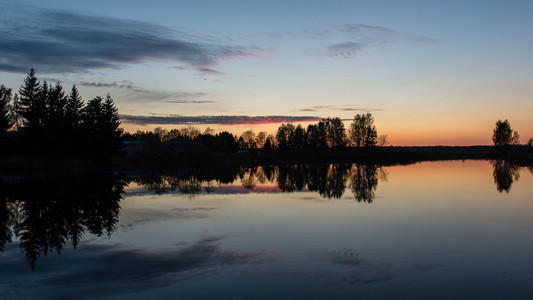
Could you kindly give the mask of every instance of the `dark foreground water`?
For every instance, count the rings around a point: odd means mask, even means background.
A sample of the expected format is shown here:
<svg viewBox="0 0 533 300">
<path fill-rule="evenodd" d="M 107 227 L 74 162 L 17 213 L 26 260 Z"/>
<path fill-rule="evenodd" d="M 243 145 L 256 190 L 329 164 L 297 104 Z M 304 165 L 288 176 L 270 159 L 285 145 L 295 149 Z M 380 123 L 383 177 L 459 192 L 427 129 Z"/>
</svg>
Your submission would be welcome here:
<svg viewBox="0 0 533 300">
<path fill-rule="evenodd" d="M 387 298 L 402 299 L 486 299 L 533 298 L 533 176 L 531 169 L 515 167 L 504 162 L 474 161 L 451 161 L 387 167 L 366 165 L 292 166 L 226 170 L 188 170 L 165 176 L 141 173 L 126 176 L 108 173 L 66 178 L 32 179 L 5 177 L 0 192 L 0 298 L 12 299 L 49 298 L 84 298 L 277 299 L 281 298 L 326 299 Z"/>
</svg>

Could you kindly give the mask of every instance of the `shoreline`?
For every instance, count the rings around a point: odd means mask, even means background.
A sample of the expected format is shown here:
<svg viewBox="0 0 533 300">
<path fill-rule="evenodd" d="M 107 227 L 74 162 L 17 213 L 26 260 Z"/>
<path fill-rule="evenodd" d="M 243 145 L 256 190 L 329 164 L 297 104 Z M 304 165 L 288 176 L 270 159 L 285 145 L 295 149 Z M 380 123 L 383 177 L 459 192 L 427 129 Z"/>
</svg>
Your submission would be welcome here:
<svg viewBox="0 0 533 300">
<path fill-rule="evenodd" d="M 219 168 L 241 166 L 248 167 L 264 165 L 321 164 L 352 163 L 387 165 L 407 164 L 426 161 L 449 160 L 505 160 L 520 166 L 533 166 L 533 148 L 526 146 L 516 146 L 503 153 L 499 153 L 491 146 L 424 146 L 404 147 L 390 146 L 370 150 L 349 148 L 334 150 L 306 150 L 286 152 L 276 151 L 264 153 L 257 149 L 252 151 L 233 153 L 208 153 L 204 154 L 196 153 L 168 156 L 128 156 L 104 160 L 72 159 L 57 158 L 47 159 L 29 159 L 22 156 L 4 158 L 0 163 L 1 169 L 0 173 L 7 175 L 15 174 L 40 173 L 45 177 L 47 172 L 61 173 L 67 176 L 82 173 L 86 173 L 103 170 L 117 172 L 140 170 L 167 170 L 187 168 Z"/>
</svg>

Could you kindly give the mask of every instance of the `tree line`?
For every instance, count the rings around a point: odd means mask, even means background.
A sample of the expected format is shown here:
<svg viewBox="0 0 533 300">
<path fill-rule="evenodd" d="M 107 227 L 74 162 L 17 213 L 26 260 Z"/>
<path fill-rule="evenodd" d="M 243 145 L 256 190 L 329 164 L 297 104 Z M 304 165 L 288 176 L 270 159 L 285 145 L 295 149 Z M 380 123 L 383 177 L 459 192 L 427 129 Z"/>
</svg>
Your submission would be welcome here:
<svg viewBox="0 0 533 300">
<path fill-rule="evenodd" d="M 315 124 L 309 124 L 306 129 L 300 124 L 296 126 L 291 123 L 284 123 L 279 126 L 275 135 L 262 131 L 257 133 L 252 129 L 245 131 L 238 137 L 226 131 L 214 134 L 214 130 L 207 128 L 203 133 L 197 128 L 190 125 L 181 129 L 166 130 L 158 127 L 151 131 L 138 131 L 134 133 L 125 133 L 123 137 L 125 141 L 140 141 L 145 142 L 143 146 L 146 154 L 160 154 L 193 151 L 219 151 L 217 152 L 244 150 L 252 151 L 256 149 L 260 149 L 265 152 L 274 151 L 284 152 L 289 151 L 342 149 L 351 146 L 359 148 L 369 149 L 387 144 L 387 135 L 378 136 L 373 117 L 370 113 L 366 114 L 356 114 L 347 131 L 341 118 L 325 118 Z"/>
<path fill-rule="evenodd" d="M 106 158 L 119 153 L 122 147 L 121 139 L 122 131 L 119 127 L 120 123 L 118 112 L 113 100 L 109 94 L 104 98 L 98 96 L 85 103 L 74 85 L 68 95 L 59 82 L 54 85 L 39 81 L 35 74 L 35 70 L 31 69 L 20 88 L 18 94 L 13 94 L 12 90 L 1 84 L 0 89 L 0 142 L 2 154 L 14 155 L 22 154 L 32 158 L 55 158 L 59 157 Z"/>
<path fill-rule="evenodd" d="M 54 85 L 39 81 L 35 74 L 35 70 L 31 68 L 17 94 L 3 85 L 0 86 L 0 156 L 21 154 L 33 158 L 75 157 L 88 158 L 107 158 L 120 153 L 123 147 L 122 140 L 143 142 L 144 153 L 148 155 L 171 155 L 179 153 L 192 153 L 200 155 L 216 152 L 224 153 L 242 150 L 252 151 L 259 148 L 263 151 L 295 152 L 318 150 L 340 150 L 349 147 L 368 150 L 388 144 L 387 135 L 378 135 L 372 113 L 356 114 L 346 130 L 343 119 L 328 117 L 306 127 L 289 123 L 282 123 L 273 135 L 261 130 L 257 133 L 251 129 L 243 132 L 239 137 L 225 131 L 214 134 L 214 130 L 208 128 L 203 132 L 192 126 L 179 129 L 166 130 L 159 127 L 152 131 L 138 131 L 134 133 L 124 133 L 120 126 L 119 114 L 113 100 L 109 94 L 104 98 L 98 96 L 85 103 L 74 85 L 68 95 L 59 82 Z M 497 120 L 492 139 L 496 150 L 500 153 L 509 152 L 513 145 L 519 145 L 519 137 L 517 132 L 512 130 L 508 120 Z M 529 146 L 533 146 L 533 139 L 529 139 Z"/>
<path fill-rule="evenodd" d="M 349 146 L 369 149 L 387 144 L 387 135 L 382 135 L 378 136 L 373 117 L 370 113 L 365 114 L 356 114 L 347 131 L 344 125 L 343 120 L 339 118 L 325 118 L 315 124 L 309 124 L 306 129 L 300 124 L 296 126 L 291 123 L 281 124 L 278 128 L 275 135 L 269 135 L 265 132 L 260 132 L 256 135 L 253 130 L 246 131 L 239 137 L 238 142 L 241 149 L 250 149 L 261 148 L 268 150 L 276 148 L 282 151 L 292 150 L 313 149 L 340 149 Z"/>
</svg>

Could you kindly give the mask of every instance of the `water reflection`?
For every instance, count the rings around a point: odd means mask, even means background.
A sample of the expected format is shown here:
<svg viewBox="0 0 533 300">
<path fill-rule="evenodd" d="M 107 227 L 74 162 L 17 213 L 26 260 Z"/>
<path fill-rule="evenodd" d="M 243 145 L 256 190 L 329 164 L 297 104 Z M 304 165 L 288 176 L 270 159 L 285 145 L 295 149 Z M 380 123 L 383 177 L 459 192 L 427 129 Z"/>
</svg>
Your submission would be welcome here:
<svg viewBox="0 0 533 300">
<path fill-rule="evenodd" d="M 92 174 L 86 176 L 55 179 L 38 180 L 34 179 L 10 183 L 0 182 L 0 250 L 3 250 L 4 245 L 12 240 L 13 236 L 20 240 L 20 247 L 32 269 L 34 269 L 38 258 L 54 251 L 59 254 L 68 241 L 76 249 L 85 231 L 96 235 L 111 234 L 115 229 L 120 213 L 120 202 L 127 182 L 123 177 L 110 174 Z"/>
<path fill-rule="evenodd" d="M 0 251 L 13 240 L 20 240 L 20 248 L 33 270 L 40 255 L 46 255 L 51 252 L 61 253 L 65 244 L 70 243 L 76 249 L 85 231 L 97 235 L 109 235 L 115 230 L 120 212 L 120 204 L 125 187 L 132 181 L 150 193 L 162 194 L 175 192 L 190 197 L 197 197 L 202 194 L 219 193 L 233 194 L 231 193 L 316 192 L 324 199 L 340 199 L 348 189 L 356 202 L 373 203 L 379 182 L 387 181 L 387 168 L 373 164 L 332 164 L 330 165 L 297 165 L 226 168 L 222 170 L 181 170 L 171 175 L 146 175 L 127 178 L 109 173 L 92 174 L 78 177 L 2 182 L 0 180 Z M 505 161 L 497 160 L 492 162 L 494 182 L 499 192 L 510 192 L 512 184 L 520 178 L 520 167 Z"/>
<path fill-rule="evenodd" d="M 379 180 L 386 181 L 387 177 L 385 169 L 380 166 L 372 164 L 332 164 L 330 165 L 293 165 L 253 167 L 249 168 L 241 167 L 233 169 L 226 169 L 221 173 L 214 171 L 206 173 L 192 172 L 186 172 L 174 175 L 138 177 L 131 179 L 136 183 L 156 194 L 175 192 L 192 197 L 204 193 L 212 193 L 217 191 L 222 193 L 231 191 L 235 192 L 234 183 L 239 183 L 244 188 L 244 192 L 260 192 L 269 191 L 263 187 L 270 184 L 276 186 L 279 191 L 284 192 L 309 191 L 318 192 L 324 199 L 337 199 L 343 196 L 347 188 L 351 190 L 356 201 L 372 203 L 375 198 L 375 193 Z"/>
<path fill-rule="evenodd" d="M 503 160 L 496 160 L 491 162 L 493 169 L 493 173 L 494 181 L 498 190 L 501 194 L 504 190 L 507 194 L 510 191 L 512 184 L 520 178 L 520 167 L 512 164 L 507 161 Z M 531 166 L 530 169 L 531 172 Z"/>
<path fill-rule="evenodd" d="M 364 202 L 371 203 L 375 197 L 375 191 L 377 187 L 378 181 L 378 176 L 377 178 L 378 170 L 375 165 L 356 165 L 352 170 L 352 174 L 350 177 L 350 185 L 355 198 L 357 202 Z M 382 177 L 386 179 L 386 174 Z"/>
</svg>

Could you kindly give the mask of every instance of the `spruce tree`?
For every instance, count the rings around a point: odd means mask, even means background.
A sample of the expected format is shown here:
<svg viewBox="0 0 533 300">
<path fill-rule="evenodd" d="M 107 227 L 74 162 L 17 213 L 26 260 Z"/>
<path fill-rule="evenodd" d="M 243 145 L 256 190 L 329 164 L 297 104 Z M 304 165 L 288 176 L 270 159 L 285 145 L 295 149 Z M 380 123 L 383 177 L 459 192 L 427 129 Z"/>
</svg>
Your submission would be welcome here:
<svg viewBox="0 0 533 300">
<path fill-rule="evenodd" d="M 10 113 L 10 103 L 12 98 L 11 89 L 7 88 L 2 84 L 0 87 L 0 157 L 4 155 L 5 153 L 7 142 L 7 132 L 13 124 Z"/>
<path fill-rule="evenodd" d="M 46 102 L 45 128 L 46 136 L 46 144 L 44 145 L 44 150 L 48 150 L 47 156 L 65 156 L 66 153 L 70 152 L 71 148 L 70 141 L 66 132 L 65 115 L 66 96 L 60 83 L 59 82 L 54 86 L 49 85 L 47 89 L 45 98 Z M 45 91 L 42 92 L 44 98 Z"/>
<path fill-rule="evenodd" d="M 103 145 L 102 144 L 103 138 L 101 134 L 101 130 L 100 126 L 102 118 L 102 98 L 98 96 L 89 101 L 85 107 L 81 111 L 82 125 L 83 147 L 84 155 L 95 158 L 101 157 L 103 154 L 101 150 Z"/>
<path fill-rule="evenodd" d="M 65 125 L 69 128 L 78 128 L 81 123 L 81 111 L 83 107 L 83 101 L 75 85 L 73 85 L 71 92 L 68 97 L 66 102 L 65 109 Z"/>
<path fill-rule="evenodd" d="M 66 98 L 63 88 L 59 82 L 53 87 L 50 85 L 48 89 L 48 94 L 46 97 L 46 120 L 45 124 L 52 130 L 59 130 L 64 123 L 65 114 Z"/>
<path fill-rule="evenodd" d="M 20 96 L 16 104 L 18 116 L 22 118 L 22 131 L 23 137 L 21 140 L 21 146 L 25 153 L 31 157 L 42 155 L 42 146 L 46 143 L 44 125 L 44 121 L 46 114 L 46 102 L 48 86 L 45 82 L 41 87 L 35 75 L 35 70 L 31 69 L 19 91 Z"/>
<path fill-rule="evenodd" d="M 120 123 L 118 112 L 113 100 L 108 93 L 102 105 L 103 116 L 103 120 L 102 125 L 103 133 L 106 139 L 106 144 L 108 148 L 109 154 L 118 154 L 122 148 L 122 143 L 121 139 L 122 131 L 119 127 Z"/>
<path fill-rule="evenodd" d="M 66 99 L 66 102 L 64 110 L 64 138 L 67 143 L 66 147 L 67 151 L 66 150 L 67 155 L 72 156 L 79 156 L 83 152 L 82 147 L 82 142 L 84 138 L 81 126 L 82 118 L 83 101 L 75 85 L 72 88 L 71 92 Z"/>
<path fill-rule="evenodd" d="M 25 79 L 24 84 L 20 87 L 19 92 L 20 96 L 17 105 L 18 113 L 23 119 L 23 123 L 25 127 L 30 128 L 38 127 L 41 125 L 40 118 L 42 114 L 44 107 L 39 101 L 39 93 L 40 89 L 39 87 L 40 83 L 35 75 L 35 70 L 32 68 Z"/>
</svg>

